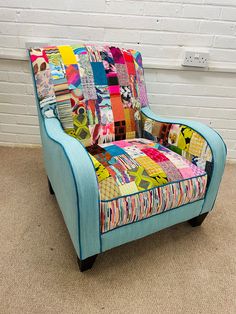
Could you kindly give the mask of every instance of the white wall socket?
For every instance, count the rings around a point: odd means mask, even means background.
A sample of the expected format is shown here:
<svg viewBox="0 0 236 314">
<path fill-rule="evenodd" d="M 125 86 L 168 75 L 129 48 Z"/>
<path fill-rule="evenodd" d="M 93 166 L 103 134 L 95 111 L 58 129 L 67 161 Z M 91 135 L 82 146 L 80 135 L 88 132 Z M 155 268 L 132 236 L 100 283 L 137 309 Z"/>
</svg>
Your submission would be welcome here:
<svg viewBox="0 0 236 314">
<path fill-rule="evenodd" d="M 209 52 L 192 51 L 188 50 L 186 50 L 184 55 L 184 59 L 182 63 L 183 66 L 196 67 L 208 67 L 209 56 Z"/>
</svg>

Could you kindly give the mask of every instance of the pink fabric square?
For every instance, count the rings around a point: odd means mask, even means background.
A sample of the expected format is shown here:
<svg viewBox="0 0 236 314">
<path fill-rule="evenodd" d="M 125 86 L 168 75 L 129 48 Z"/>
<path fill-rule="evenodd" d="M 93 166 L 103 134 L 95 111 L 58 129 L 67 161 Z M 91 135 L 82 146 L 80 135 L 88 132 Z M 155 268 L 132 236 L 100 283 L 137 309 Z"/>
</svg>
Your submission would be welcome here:
<svg viewBox="0 0 236 314">
<path fill-rule="evenodd" d="M 118 85 L 113 85 L 108 87 L 109 89 L 110 94 L 119 94 L 120 92 L 120 86 Z"/>
<path fill-rule="evenodd" d="M 113 144 L 121 148 L 128 147 L 128 146 L 132 146 L 132 143 L 128 143 L 130 142 L 123 140 L 119 140 L 121 141 L 115 141 Z"/>
<path fill-rule="evenodd" d="M 169 159 L 163 154 L 156 149 L 154 148 L 145 148 L 140 150 L 143 152 L 152 159 L 157 162 L 159 162 L 168 161 Z"/>
<path fill-rule="evenodd" d="M 195 175 L 192 169 L 190 168 L 180 168 L 182 169 L 178 169 L 181 174 L 182 175 L 184 179 L 190 178 L 195 176 Z"/>
</svg>

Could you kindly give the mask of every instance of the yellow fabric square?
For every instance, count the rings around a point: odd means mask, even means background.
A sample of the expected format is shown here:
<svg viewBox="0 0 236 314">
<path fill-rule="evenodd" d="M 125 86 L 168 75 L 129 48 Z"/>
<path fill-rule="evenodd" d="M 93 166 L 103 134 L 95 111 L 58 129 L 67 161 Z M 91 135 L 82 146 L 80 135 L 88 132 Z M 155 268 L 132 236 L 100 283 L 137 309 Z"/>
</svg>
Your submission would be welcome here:
<svg viewBox="0 0 236 314">
<path fill-rule="evenodd" d="M 183 150 L 188 151 L 189 149 L 189 145 L 193 132 L 194 131 L 190 128 L 186 126 L 181 126 L 181 127 L 178 139 L 177 146 L 178 147 Z"/>
<path fill-rule="evenodd" d="M 135 131 L 129 131 L 131 132 L 126 132 L 126 139 L 131 139 L 135 138 Z"/>
<path fill-rule="evenodd" d="M 126 195 L 138 192 L 138 189 L 134 181 L 133 182 L 127 183 L 123 185 L 120 185 L 119 187 L 121 195 Z"/>
<path fill-rule="evenodd" d="M 77 64 L 76 56 L 75 56 L 73 51 L 71 47 L 69 46 L 58 46 L 58 48 L 60 52 L 63 62 L 65 65 L 76 64 Z"/>
<path fill-rule="evenodd" d="M 105 179 L 109 177 L 110 175 L 107 169 L 95 158 L 91 155 L 89 154 L 91 158 L 95 168 L 98 181 L 99 182 L 100 182 Z"/>
<path fill-rule="evenodd" d="M 110 177 L 104 180 L 99 183 L 100 194 L 101 200 L 107 200 L 121 196 L 119 189 L 113 178 L 114 177 Z"/>
<path fill-rule="evenodd" d="M 160 174 L 165 174 L 165 173 L 161 167 L 154 161 L 149 157 L 147 156 L 140 156 L 142 157 L 138 157 L 134 159 L 145 169 L 149 176 L 154 177 L 155 177 Z"/>
<path fill-rule="evenodd" d="M 194 132 L 191 139 L 189 147 L 189 153 L 195 156 L 201 156 L 202 151 L 204 146 L 205 141 L 203 137 L 197 133 L 195 132 Z"/>
</svg>

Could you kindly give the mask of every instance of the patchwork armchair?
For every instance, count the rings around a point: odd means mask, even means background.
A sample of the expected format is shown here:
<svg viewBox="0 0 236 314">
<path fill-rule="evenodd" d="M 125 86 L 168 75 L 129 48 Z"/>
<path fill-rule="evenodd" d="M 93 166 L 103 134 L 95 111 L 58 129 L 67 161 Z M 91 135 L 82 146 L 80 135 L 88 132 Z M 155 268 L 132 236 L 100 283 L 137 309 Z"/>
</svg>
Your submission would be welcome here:
<svg viewBox="0 0 236 314">
<path fill-rule="evenodd" d="M 144 79 L 144 74 L 141 55 L 137 51 L 105 46 L 83 45 L 79 44 L 70 46 L 54 46 L 29 50 L 36 96 L 44 157 L 50 192 L 56 196 L 77 255 L 81 272 L 91 268 L 98 254 L 112 248 L 140 238 L 180 222 L 189 221 L 192 226 L 199 226 L 213 208 L 224 169 L 226 154 L 226 147 L 221 137 L 212 129 L 197 122 L 186 120 L 165 119 L 153 114 L 149 107 Z"/>
</svg>

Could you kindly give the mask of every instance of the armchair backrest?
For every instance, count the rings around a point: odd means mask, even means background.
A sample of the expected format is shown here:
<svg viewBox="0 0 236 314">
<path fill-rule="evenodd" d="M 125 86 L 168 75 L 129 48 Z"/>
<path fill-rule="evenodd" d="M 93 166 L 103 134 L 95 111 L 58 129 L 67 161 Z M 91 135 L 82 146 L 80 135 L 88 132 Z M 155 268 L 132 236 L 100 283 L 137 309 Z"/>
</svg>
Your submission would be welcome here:
<svg viewBox="0 0 236 314">
<path fill-rule="evenodd" d="M 139 52 L 132 50 L 120 49 L 116 47 L 85 45 L 80 45 L 62 46 L 56 46 L 34 49 L 29 50 L 36 86 L 37 94 L 42 114 L 46 117 L 57 117 L 66 133 L 77 138 L 82 142 L 84 146 L 88 146 L 98 143 L 103 143 L 130 138 L 141 137 L 141 116 L 140 112 L 141 108 L 148 105 L 141 55 Z"/>
</svg>

